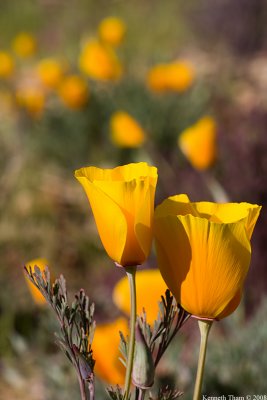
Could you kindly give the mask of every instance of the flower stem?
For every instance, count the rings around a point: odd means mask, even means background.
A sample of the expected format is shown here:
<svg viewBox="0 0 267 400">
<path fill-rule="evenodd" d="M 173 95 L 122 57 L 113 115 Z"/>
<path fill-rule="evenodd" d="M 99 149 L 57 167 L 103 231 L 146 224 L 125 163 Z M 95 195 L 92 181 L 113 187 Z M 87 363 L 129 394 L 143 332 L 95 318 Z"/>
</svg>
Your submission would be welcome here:
<svg viewBox="0 0 267 400">
<path fill-rule="evenodd" d="M 216 178 L 207 171 L 201 174 L 214 200 L 219 203 L 225 203 L 229 202 L 229 197 L 227 193 L 223 187 Z"/>
<path fill-rule="evenodd" d="M 213 320 L 200 320 L 198 321 L 200 332 L 201 338 L 199 354 L 198 365 L 197 374 L 196 378 L 195 385 L 193 400 L 199 400 L 200 398 L 202 384 L 204 369 L 206 353 L 208 336 Z"/>
<path fill-rule="evenodd" d="M 125 399 L 128 399 L 129 391 L 130 391 L 131 379 L 133 364 L 134 355 L 135 339 L 135 334 L 136 312 L 136 289 L 135 280 L 136 266 L 130 267 L 125 268 L 128 279 L 130 290 L 130 303 L 131 307 L 130 322 L 130 336 L 128 349 L 127 360 L 126 371 L 125 382 L 124 393 Z"/>
<path fill-rule="evenodd" d="M 90 396 L 90 400 L 94 400 L 95 398 L 95 391 L 94 380 L 94 376 L 92 372 L 91 377 L 88 382 L 88 388 Z"/>
<path fill-rule="evenodd" d="M 138 399 L 136 400 L 144 400 L 145 398 L 146 390 L 144 389 L 139 388 L 138 391 Z"/>
<path fill-rule="evenodd" d="M 80 388 L 81 400 L 87 400 L 86 388 L 85 387 L 84 381 L 80 375 L 79 373 L 78 375 L 79 384 Z"/>
</svg>

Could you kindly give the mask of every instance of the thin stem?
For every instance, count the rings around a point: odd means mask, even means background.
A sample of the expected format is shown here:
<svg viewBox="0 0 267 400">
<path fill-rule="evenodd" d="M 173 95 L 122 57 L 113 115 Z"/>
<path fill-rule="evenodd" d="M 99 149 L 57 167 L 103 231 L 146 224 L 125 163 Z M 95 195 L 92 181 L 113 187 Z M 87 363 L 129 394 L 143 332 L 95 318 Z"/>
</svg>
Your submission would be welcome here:
<svg viewBox="0 0 267 400">
<path fill-rule="evenodd" d="M 227 193 L 223 187 L 216 178 L 207 171 L 206 171 L 202 173 L 202 176 L 214 200 L 219 203 L 225 203 L 229 202 L 229 197 Z"/>
<path fill-rule="evenodd" d="M 139 395 L 138 400 L 144 400 L 145 398 L 146 390 L 144 389 L 139 389 Z"/>
<path fill-rule="evenodd" d="M 84 381 L 79 373 L 78 374 L 79 385 L 80 387 L 81 400 L 87 400 L 86 390 Z"/>
<path fill-rule="evenodd" d="M 94 400 L 95 398 L 95 394 L 94 379 L 94 375 L 92 374 L 88 382 L 88 387 L 90 396 L 90 400 Z"/>
<path fill-rule="evenodd" d="M 198 321 L 200 332 L 201 338 L 199 355 L 198 364 L 197 374 L 196 378 L 195 385 L 193 400 L 199 400 L 200 398 L 202 383 L 203 378 L 205 361 L 207 345 L 208 335 L 213 321 L 211 320 L 200 320 Z"/>
<path fill-rule="evenodd" d="M 124 395 L 127 400 L 130 389 L 131 379 L 133 364 L 134 355 L 135 339 L 135 334 L 136 312 L 136 289 L 135 280 L 136 266 L 130 267 L 125 268 L 128 279 L 130 290 L 130 307 L 131 311 L 130 318 L 130 336 L 127 357 L 126 373 L 125 380 Z"/>
</svg>

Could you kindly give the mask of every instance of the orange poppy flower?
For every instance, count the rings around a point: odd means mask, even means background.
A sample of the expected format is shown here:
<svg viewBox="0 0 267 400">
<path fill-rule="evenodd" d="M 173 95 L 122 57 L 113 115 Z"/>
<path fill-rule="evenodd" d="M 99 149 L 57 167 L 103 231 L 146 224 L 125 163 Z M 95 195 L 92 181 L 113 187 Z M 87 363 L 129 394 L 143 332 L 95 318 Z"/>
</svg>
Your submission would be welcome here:
<svg viewBox="0 0 267 400">
<path fill-rule="evenodd" d="M 251 252 L 250 239 L 260 211 L 261 207 L 247 203 L 232 203 L 220 204 L 208 202 L 191 203 L 186 195 L 177 195 L 167 199 L 155 209 L 155 222 L 154 220 L 157 253 L 160 270 L 165 281 L 178 302 L 188 312 L 200 318 L 220 319 L 233 312 L 239 303 L 244 282 L 250 264 Z"/>
<path fill-rule="evenodd" d="M 92 208 L 99 234 L 104 247 L 110 257 L 116 262 L 125 267 L 142 264 L 147 258 L 150 251 L 152 240 L 152 225 L 154 210 L 154 199 L 157 180 L 157 169 L 143 162 L 116 167 L 113 169 L 102 169 L 94 167 L 81 168 L 75 172 L 75 176 L 82 185 L 87 195 Z"/>
<path fill-rule="evenodd" d="M 120 339 L 119 330 L 124 334 L 125 338 L 128 333 L 128 323 L 127 319 L 121 317 L 109 323 L 101 324 L 97 325 L 94 336 L 93 343 L 93 355 L 96 360 L 95 368 L 94 369 L 97 376 L 110 384 L 123 384 L 125 375 L 125 367 L 119 359 L 119 357 L 122 357 L 119 350 Z"/>
</svg>

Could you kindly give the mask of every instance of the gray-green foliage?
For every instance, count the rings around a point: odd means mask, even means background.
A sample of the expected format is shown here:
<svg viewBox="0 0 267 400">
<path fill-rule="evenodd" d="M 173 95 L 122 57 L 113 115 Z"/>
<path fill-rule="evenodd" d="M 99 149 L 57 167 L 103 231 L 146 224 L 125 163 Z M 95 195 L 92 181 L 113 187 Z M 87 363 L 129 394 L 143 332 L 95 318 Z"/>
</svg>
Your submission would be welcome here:
<svg viewBox="0 0 267 400">
<path fill-rule="evenodd" d="M 242 396 L 256 394 L 264 394 L 267 390 L 267 358 L 266 354 L 267 348 L 267 300 L 265 299 L 252 317 L 247 321 L 238 319 L 235 314 L 224 321 L 214 324 L 223 324 L 222 327 L 225 328 L 225 334 L 219 335 L 217 326 L 213 326 L 209 340 L 202 393 L 210 396 L 229 395 Z M 184 399 L 191 399 L 189 389 L 185 391 Z M 192 376 L 194 379 L 195 367 L 191 367 Z M 197 352 L 195 352 L 196 361 L 197 363 Z"/>
</svg>

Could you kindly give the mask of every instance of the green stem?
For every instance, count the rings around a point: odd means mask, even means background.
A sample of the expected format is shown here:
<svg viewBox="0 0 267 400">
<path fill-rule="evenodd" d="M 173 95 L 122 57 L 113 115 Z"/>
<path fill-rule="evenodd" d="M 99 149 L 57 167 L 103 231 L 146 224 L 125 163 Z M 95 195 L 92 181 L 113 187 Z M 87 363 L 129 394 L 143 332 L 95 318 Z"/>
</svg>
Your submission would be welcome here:
<svg viewBox="0 0 267 400">
<path fill-rule="evenodd" d="M 131 306 L 130 323 L 130 336 L 128 349 L 127 360 L 126 371 L 125 382 L 124 393 L 125 399 L 128 399 L 130 389 L 133 364 L 134 357 L 135 337 L 136 312 L 136 289 L 135 280 L 136 266 L 130 267 L 125 268 L 128 279 L 130 290 L 130 302 Z"/>
<path fill-rule="evenodd" d="M 202 173 L 202 176 L 214 200 L 219 203 L 225 203 L 229 202 L 229 197 L 227 193 L 223 187 L 213 175 L 212 175 L 207 171 L 206 171 Z"/>
<path fill-rule="evenodd" d="M 201 338 L 199 354 L 198 365 L 197 374 L 196 378 L 195 385 L 193 400 L 199 400 L 200 398 L 202 384 L 203 378 L 205 361 L 207 345 L 208 335 L 213 321 L 211 320 L 200 320 L 198 321 L 200 332 Z"/>
</svg>

